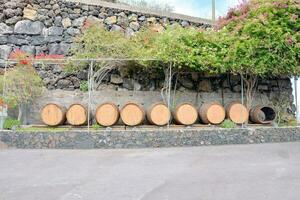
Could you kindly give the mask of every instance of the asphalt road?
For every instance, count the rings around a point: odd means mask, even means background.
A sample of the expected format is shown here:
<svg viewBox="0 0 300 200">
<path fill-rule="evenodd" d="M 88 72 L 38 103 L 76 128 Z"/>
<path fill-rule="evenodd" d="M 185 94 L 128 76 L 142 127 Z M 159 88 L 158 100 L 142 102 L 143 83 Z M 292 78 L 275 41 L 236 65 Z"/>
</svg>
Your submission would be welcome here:
<svg viewBox="0 0 300 200">
<path fill-rule="evenodd" d="M 300 200 L 300 143 L 283 143 L 281 144 L 219 146 L 187 148 L 153 149 L 119 150 L 0 150 L 0 200 L 75 200 L 79 199 L 88 200 L 224 200 Z"/>
</svg>

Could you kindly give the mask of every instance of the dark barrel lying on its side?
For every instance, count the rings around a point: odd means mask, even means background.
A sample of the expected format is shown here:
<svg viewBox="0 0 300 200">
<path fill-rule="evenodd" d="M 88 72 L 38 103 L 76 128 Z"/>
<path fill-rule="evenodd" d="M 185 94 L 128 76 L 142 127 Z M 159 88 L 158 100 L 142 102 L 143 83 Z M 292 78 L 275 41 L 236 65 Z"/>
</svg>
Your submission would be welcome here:
<svg viewBox="0 0 300 200">
<path fill-rule="evenodd" d="M 268 124 L 273 122 L 276 118 L 276 114 L 275 110 L 271 107 L 267 106 L 256 106 L 250 110 L 250 120 L 255 123 L 264 124 Z"/>
</svg>

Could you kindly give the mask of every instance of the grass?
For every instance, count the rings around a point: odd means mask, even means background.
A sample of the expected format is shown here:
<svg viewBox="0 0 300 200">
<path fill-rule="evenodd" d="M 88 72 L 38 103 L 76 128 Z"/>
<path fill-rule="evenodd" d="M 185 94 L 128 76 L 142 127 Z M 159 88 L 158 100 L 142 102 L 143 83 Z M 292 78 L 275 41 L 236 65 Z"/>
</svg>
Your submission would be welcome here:
<svg viewBox="0 0 300 200">
<path fill-rule="evenodd" d="M 45 128 L 41 127 L 28 127 L 24 128 L 18 128 L 17 131 L 20 132 L 62 132 L 69 131 L 72 129 L 70 128 L 64 128 L 48 127 Z"/>
</svg>

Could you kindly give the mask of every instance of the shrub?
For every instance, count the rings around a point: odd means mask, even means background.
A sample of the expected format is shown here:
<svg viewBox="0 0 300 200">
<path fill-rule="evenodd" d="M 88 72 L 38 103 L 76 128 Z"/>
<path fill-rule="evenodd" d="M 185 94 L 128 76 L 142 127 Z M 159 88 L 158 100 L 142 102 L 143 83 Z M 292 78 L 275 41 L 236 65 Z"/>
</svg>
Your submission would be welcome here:
<svg viewBox="0 0 300 200">
<path fill-rule="evenodd" d="M 92 128 L 97 131 L 98 130 L 102 127 L 102 126 L 96 123 L 92 125 Z"/>
<path fill-rule="evenodd" d="M 19 120 L 11 118 L 6 118 L 6 119 L 3 126 L 5 130 L 6 129 L 10 130 L 13 129 L 15 126 L 16 128 L 20 127 L 21 123 Z"/>
<path fill-rule="evenodd" d="M 80 84 L 80 91 L 87 92 L 88 90 L 88 82 L 86 81 L 81 81 Z"/>
<path fill-rule="evenodd" d="M 298 123 L 296 119 L 292 119 L 288 121 L 287 126 L 298 126 Z"/>
<path fill-rule="evenodd" d="M 230 120 L 228 119 L 227 119 L 221 124 L 221 128 L 231 129 L 232 128 L 236 128 L 236 124 Z"/>
<path fill-rule="evenodd" d="M 10 58 L 17 60 L 17 64 L 13 69 L 9 69 L 4 75 L 0 75 L 0 90 L 3 95 L 1 98 L 5 102 L 12 107 L 19 106 L 19 111 L 18 120 L 22 119 L 24 105 L 25 106 L 32 102 L 43 93 L 43 83 L 41 79 L 37 73 L 32 63 L 32 58 L 24 52 L 19 50 L 15 50 L 15 51 L 11 53 Z"/>
</svg>

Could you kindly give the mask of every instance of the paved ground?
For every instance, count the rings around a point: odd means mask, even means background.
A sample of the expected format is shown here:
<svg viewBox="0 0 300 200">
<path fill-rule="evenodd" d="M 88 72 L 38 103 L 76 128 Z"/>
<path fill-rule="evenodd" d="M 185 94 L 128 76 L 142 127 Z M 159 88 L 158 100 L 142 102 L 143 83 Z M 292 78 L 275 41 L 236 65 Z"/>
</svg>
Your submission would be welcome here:
<svg viewBox="0 0 300 200">
<path fill-rule="evenodd" d="M 285 143 L 283 144 L 274 144 L 234 146 L 219 146 L 192 148 L 150 149 L 124 150 L 0 150 L 0 200 L 73 200 L 77 199 L 90 200 L 173 200 L 274 200 L 299 200 L 300 196 L 300 143 Z"/>
</svg>

